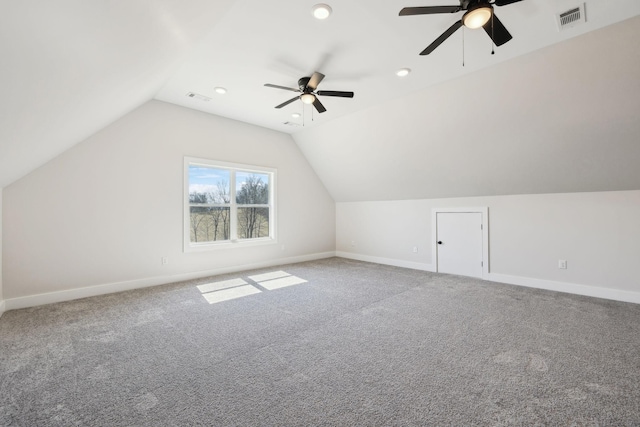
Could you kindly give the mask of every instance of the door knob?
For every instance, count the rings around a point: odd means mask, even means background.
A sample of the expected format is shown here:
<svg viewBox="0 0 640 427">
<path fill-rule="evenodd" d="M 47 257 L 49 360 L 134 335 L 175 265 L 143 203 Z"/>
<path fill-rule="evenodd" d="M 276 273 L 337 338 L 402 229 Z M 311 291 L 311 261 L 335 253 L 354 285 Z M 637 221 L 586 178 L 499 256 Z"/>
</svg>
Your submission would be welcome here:
<svg viewBox="0 0 640 427">
<path fill-rule="evenodd" d="M 437 244 L 441 245 L 442 243 L 442 241 L 437 241 Z"/>
</svg>

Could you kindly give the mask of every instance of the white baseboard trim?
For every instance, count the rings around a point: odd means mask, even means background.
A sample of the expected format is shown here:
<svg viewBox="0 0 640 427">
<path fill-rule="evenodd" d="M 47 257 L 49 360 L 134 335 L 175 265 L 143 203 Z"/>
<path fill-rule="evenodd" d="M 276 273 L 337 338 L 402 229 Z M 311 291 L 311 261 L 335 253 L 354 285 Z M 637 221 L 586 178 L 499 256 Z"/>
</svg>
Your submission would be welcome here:
<svg viewBox="0 0 640 427">
<path fill-rule="evenodd" d="M 341 251 L 337 251 L 334 255 L 338 257 L 373 263 L 381 264 L 412 269 L 433 272 L 436 271 L 431 264 L 413 262 L 409 261 L 394 259 L 365 255 Z"/>
<path fill-rule="evenodd" d="M 336 256 L 334 251 L 283 258 L 255 263 L 238 265 L 165 276 L 161 276 L 92 286 L 8 299 L 4 301 L 2 307 L 10 310 L 19 309 L 101 295 L 172 283 L 177 282 L 222 274 L 232 273 L 255 269 L 271 267 L 329 258 Z"/>
<path fill-rule="evenodd" d="M 554 281 L 517 276 L 507 275 L 496 273 L 490 273 L 487 280 L 497 282 L 521 286 L 548 290 L 612 300 L 640 304 L 640 292 L 628 291 L 563 282 Z"/>
<path fill-rule="evenodd" d="M 489 273 L 485 280 L 514 285 L 548 290 L 625 302 L 640 304 L 640 292 L 628 291 L 562 282 L 493 273 Z M 432 272 L 436 271 L 433 265 L 412 262 L 339 251 L 334 256 L 350 259 L 381 264 Z"/>
<path fill-rule="evenodd" d="M 5 302 L 4 300 L 0 300 L 0 317 L 4 314 L 5 310 Z"/>
<path fill-rule="evenodd" d="M 60 291 L 9 299 L 0 302 L 0 317 L 6 311 L 83 298 L 172 283 L 204 277 L 303 262 L 329 258 L 334 256 L 361 261 L 406 268 L 432 272 L 436 272 L 431 264 L 421 263 L 339 251 L 318 253 L 279 259 L 256 263 L 231 266 L 186 273 L 133 280 Z M 539 279 L 495 273 L 489 273 L 487 280 L 502 283 L 606 299 L 640 304 L 640 292 L 628 291 Z"/>
</svg>

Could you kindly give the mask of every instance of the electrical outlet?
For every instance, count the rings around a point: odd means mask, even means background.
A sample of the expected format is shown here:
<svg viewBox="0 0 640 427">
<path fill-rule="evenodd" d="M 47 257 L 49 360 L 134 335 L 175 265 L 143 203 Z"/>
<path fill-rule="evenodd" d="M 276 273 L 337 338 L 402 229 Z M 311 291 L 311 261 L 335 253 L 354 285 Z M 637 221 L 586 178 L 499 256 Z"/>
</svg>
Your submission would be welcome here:
<svg viewBox="0 0 640 427">
<path fill-rule="evenodd" d="M 567 269 L 567 261 L 565 260 L 559 260 L 558 263 L 558 268 L 561 269 Z"/>
<path fill-rule="evenodd" d="M 418 253 L 418 248 L 419 247 L 415 246 L 413 248 L 413 253 Z"/>
<path fill-rule="evenodd" d="M 354 247 L 356 246 L 355 240 L 354 242 L 352 239 L 351 244 L 351 246 Z"/>
<path fill-rule="evenodd" d="M 162 257 L 161 260 L 161 264 L 163 265 L 167 265 L 168 263 L 168 258 L 166 257 Z"/>
</svg>

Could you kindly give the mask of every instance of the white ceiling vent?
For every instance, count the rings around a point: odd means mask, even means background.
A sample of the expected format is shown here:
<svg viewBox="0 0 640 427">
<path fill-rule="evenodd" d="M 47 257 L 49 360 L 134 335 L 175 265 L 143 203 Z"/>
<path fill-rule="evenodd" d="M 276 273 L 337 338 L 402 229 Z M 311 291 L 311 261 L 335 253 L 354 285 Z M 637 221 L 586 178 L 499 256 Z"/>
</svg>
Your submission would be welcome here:
<svg viewBox="0 0 640 427">
<path fill-rule="evenodd" d="M 190 92 L 185 95 L 188 97 L 202 101 L 207 102 L 211 100 L 209 97 L 191 92 Z"/>
<path fill-rule="evenodd" d="M 564 12 L 560 13 L 556 15 L 556 19 L 559 31 L 563 31 L 564 30 L 586 22 L 585 6 L 584 2 Z"/>
</svg>

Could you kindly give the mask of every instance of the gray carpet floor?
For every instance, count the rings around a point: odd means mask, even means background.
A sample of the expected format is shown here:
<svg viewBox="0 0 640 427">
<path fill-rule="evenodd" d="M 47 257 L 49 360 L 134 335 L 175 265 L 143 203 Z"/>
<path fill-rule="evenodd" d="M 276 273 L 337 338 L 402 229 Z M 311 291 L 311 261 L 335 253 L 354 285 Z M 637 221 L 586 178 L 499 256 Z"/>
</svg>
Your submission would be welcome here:
<svg viewBox="0 0 640 427">
<path fill-rule="evenodd" d="M 514 426 L 640 426 L 640 305 L 623 303 L 463 278 L 335 258 L 215 277 L 8 312 L 0 320 L 0 425 L 5 426 Z M 240 278 L 262 292 L 210 305 L 196 285 Z M 251 281 L 249 276 L 280 269 L 307 282 L 271 290 Z"/>
</svg>

